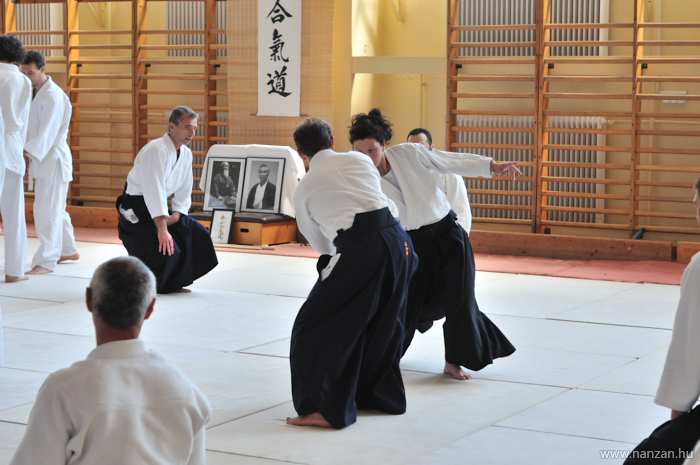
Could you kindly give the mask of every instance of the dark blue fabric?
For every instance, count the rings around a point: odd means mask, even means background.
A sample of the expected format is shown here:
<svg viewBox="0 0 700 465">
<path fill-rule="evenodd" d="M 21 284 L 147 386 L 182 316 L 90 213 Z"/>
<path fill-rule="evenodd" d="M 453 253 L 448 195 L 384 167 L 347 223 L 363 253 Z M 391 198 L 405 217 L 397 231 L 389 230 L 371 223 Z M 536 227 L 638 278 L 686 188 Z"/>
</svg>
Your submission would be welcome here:
<svg viewBox="0 0 700 465">
<path fill-rule="evenodd" d="M 623 465 L 681 465 L 694 449 L 700 438 L 700 405 L 692 410 L 664 423 L 654 430 L 650 436 L 639 444 Z"/>
<path fill-rule="evenodd" d="M 356 421 L 357 409 L 376 410 L 392 414 L 403 414 L 406 408 L 405 394 L 399 366 L 403 340 L 406 299 L 410 278 L 416 266 L 416 259 L 410 239 L 386 207 L 380 210 L 356 215 L 352 227 L 340 233 L 335 242 L 340 258 L 329 276 L 323 281 L 319 278 L 299 312 L 293 326 L 290 355 L 294 407 L 300 416 L 318 412 L 335 428 L 345 427 Z M 329 255 L 319 258 L 319 271 L 328 263 Z"/>
<path fill-rule="evenodd" d="M 467 233 L 456 222 L 456 214 L 451 211 L 446 217 L 435 223 L 408 232 L 419 259 L 419 266 L 412 279 L 408 299 L 404 352 L 408 349 L 416 330 L 424 332 L 432 326 L 432 321 L 446 318 L 443 327 L 445 345 L 445 358 L 447 362 L 477 371 L 492 363 L 494 359 L 512 354 L 516 349 L 492 321 L 479 310 L 475 295 L 475 268 L 473 254 Z"/>
<path fill-rule="evenodd" d="M 158 294 L 171 293 L 189 285 L 213 269 L 219 263 L 208 231 L 200 223 L 186 215 L 181 215 L 179 221 L 168 227 L 174 243 L 174 254 L 167 256 L 158 251 L 159 245 L 157 234 L 157 228 L 148 211 L 143 196 L 133 196 L 124 194 L 117 199 L 117 210 L 120 206 L 126 210 L 132 209 L 140 221 L 134 225 L 119 214 L 118 234 L 128 253 L 142 260 L 156 276 Z"/>
</svg>

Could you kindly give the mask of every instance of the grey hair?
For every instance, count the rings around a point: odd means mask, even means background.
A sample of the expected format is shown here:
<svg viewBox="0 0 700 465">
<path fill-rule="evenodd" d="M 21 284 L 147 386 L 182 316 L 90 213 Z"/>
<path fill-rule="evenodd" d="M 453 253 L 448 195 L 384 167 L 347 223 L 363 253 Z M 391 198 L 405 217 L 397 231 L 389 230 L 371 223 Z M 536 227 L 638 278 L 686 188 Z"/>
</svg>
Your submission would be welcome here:
<svg viewBox="0 0 700 465">
<path fill-rule="evenodd" d="M 190 108 L 186 106 L 178 106 L 171 111 L 169 118 L 169 123 L 173 123 L 175 126 L 179 125 L 185 115 L 192 119 L 199 119 L 199 115 Z"/>
<path fill-rule="evenodd" d="M 700 177 L 698 177 L 695 182 L 694 184 L 694 188 L 696 191 L 700 191 Z"/>
<path fill-rule="evenodd" d="M 127 329 L 140 326 L 147 310 L 156 295 L 156 280 L 154 275 L 144 263 L 135 257 L 116 257 L 100 265 L 94 273 L 90 283 L 92 311 L 107 326 L 114 329 Z"/>
</svg>

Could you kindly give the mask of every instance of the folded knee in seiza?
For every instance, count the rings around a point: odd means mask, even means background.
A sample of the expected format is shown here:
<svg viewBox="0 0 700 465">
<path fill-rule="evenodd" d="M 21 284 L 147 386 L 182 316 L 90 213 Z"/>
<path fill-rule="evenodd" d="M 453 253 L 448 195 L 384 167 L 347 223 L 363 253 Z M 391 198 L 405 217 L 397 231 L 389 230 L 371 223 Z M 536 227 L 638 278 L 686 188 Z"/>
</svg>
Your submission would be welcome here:
<svg viewBox="0 0 700 465">
<path fill-rule="evenodd" d="M 183 145 L 178 153 L 167 133 L 161 138 L 151 141 L 140 151 L 128 176 L 124 194 L 118 198 L 116 206 L 119 214 L 119 236 L 129 254 L 142 260 L 156 274 L 158 293 L 170 293 L 189 285 L 215 267 L 219 263 L 208 231 L 202 225 L 187 215 L 191 204 L 191 194 L 193 182 L 192 165 L 192 154 L 189 148 Z M 174 242 L 174 254 L 165 256 L 159 250 L 158 231 L 153 218 L 169 215 L 173 212 L 180 212 L 180 219 L 167 228 Z M 172 210 L 168 209 L 167 198 L 172 195 Z"/>
</svg>

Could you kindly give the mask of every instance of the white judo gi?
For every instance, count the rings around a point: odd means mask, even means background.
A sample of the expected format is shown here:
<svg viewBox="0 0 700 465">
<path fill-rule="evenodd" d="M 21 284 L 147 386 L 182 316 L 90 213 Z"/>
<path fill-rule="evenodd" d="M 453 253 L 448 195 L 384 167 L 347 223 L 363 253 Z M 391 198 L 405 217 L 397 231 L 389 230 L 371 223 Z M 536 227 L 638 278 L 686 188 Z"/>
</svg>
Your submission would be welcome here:
<svg viewBox="0 0 700 465">
<path fill-rule="evenodd" d="M 72 157 L 67 141 L 68 130 L 72 111 L 72 107 L 66 93 L 49 78 L 32 99 L 26 143 L 24 148 L 31 160 L 29 171 L 30 185 L 32 179 L 36 179 L 34 207 L 34 221 L 40 245 L 32 260 L 31 268 L 38 266 L 54 271 L 60 257 L 78 254 L 70 217 L 66 210 L 66 199 L 70 181 L 72 181 Z"/>
<path fill-rule="evenodd" d="M 30 415 L 25 434 L 10 465 L 36 464 L 53 465 L 105 464 L 110 463 L 166 465 L 205 464 L 205 426 L 211 415 L 211 409 L 205 396 L 174 364 L 168 362 L 155 352 L 148 350 L 139 338 L 102 344 L 93 350 L 85 360 L 49 375 L 40 390 Z"/>
<path fill-rule="evenodd" d="M 21 278 L 24 274 L 26 251 L 26 227 L 24 205 L 24 193 L 23 178 L 26 168 L 23 155 L 23 149 L 26 137 L 32 93 L 32 88 L 29 79 L 21 73 L 15 65 L 0 63 L 0 106 L 5 127 L 4 135 L 5 151 L 2 193 L 0 200 L 0 211 L 3 217 L 5 261 L 5 274 Z"/>
<path fill-rule="evenodd" d="M 700 352 L 700 253 L 696 253 L 692 258 L 683 275 L 681 285 L 681 293 L 673 328 L 672 339 L 668 352 L 661 380 L 654 402 L 659 405 L 682 412 L 691 410 L 700 396 L 700 362 L 697 357 Z"/>
</svg>

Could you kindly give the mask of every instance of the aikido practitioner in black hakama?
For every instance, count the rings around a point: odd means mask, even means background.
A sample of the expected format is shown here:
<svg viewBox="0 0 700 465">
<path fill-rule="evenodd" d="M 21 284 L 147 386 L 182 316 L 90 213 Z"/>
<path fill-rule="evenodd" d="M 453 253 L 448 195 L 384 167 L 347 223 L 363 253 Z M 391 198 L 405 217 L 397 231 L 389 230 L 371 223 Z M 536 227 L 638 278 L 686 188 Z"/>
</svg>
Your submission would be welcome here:
<svg viewBox="0 0 700 465">
<path fill-rule="evenodd" d="M 435 320 L 446 318 L 443 328 L 445 344 L 445 373 L 462 380 L 471 378 L 460 366 L 477 371 L 492 363 L 494 359 L 512 354 L 515 348 L 495 325 L 479 310 L 475 296 L 475 270 L 473 254 L 467 233 L 457 224 L 455 215 L 431 173 L 435 171 L 445 174 L 453 173 L 461 175 L 490 177 L 491 173 L 503 174 L 519 172 L 512 162 L 496 163 L 491 158 L 478 155 L 430 150 L 423 145 L 407 143 L 384 149 L 392 134 L 391 125 L 377 108 L 367 114 L 354 115 L 350 130 L 350 140 L 354 149 L 369 156 L 382 178 L 381 185 L 384 192 L 399 208 L 399 219 L 411 238 L 419 259 L 419 266 L 412 279 L 408 299 L 404 353 L 409 346 L 416 330 L 427 331 Z"/>
<path fill-rule="evenodd" d="M 405 393 L 399 366 L 403 342 L 403 329 L 409 280 L 416 266 L 416 259 L 410 239 L 394 216 L 395 206 L 381 191 L 379 174 L 367 157 L 357 153 L 335 153 L 331 129 L 325 121 L 313 118 L 303 121 L 293 133 L 299 154 L 309 161 L 309 170 L 294 191 L 293 199 L 298 227 L 316 251 L 322 254 L 318 262 L 319 278 L 299 312 L 292 330 L 290 357 L 293 402 L 299 417 L 286 419 L 288 424 L 341 428 L 356 422 L 357 409 L 376 410 L 392 414 L 403 414 L 406 409 Z"/>
<path fill-rule="evenodd" d="M 184 288 L 214 268 L 219 263 L 209 234 L 202 225 L 187 215 L 191 204 L 191 193 L 193 184 L 192 153 L 187 146 L 196 132 L 198 115 L 187 107 L 181 106 L 172 110 L 168 124 L 168 131 L 163 137 L 152 141 L 142 148 L 134 161 L 134 166 L 128 175 L 124 194 L 117 199 L 119 218 L 118 230 L 120 238 L 129 254 L 142 260 L 156 276 L 158 293 L 191 292 Z M 167 199 L 172 194 L 172 210 L 168 210 Z"/>
</svg>

